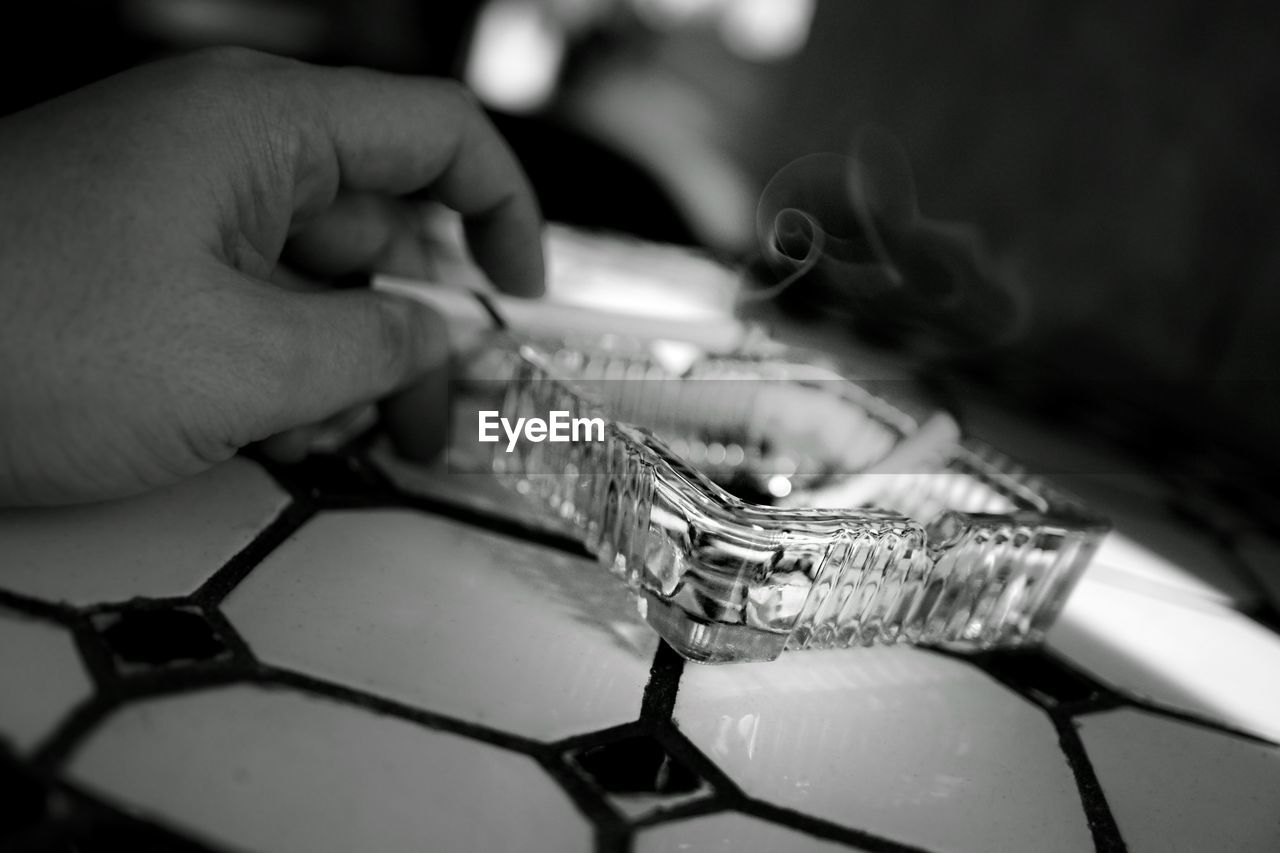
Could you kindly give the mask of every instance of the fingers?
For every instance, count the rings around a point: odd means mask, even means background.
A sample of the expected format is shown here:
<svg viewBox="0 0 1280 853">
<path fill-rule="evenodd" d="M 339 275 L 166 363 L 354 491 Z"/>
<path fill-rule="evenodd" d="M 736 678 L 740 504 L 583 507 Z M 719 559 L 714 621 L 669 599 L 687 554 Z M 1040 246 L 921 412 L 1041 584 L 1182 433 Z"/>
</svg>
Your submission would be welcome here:
<svg viewBox="0 0 1280 853">
<path fill-rule="evenodd" d="M 540 213 L 528 181 L 508 146 L 463 87 L 450 81 L 396 76 L 360 69 L 339 69 L 298 66 L 290 73 L 302 75 L 315 97 L 303 101 L 309 119 L 300 123 L 306 138 L 296 147 L 298 207 L 316 206 L 316 195 L 329 192 L 335 179 L 343 188 L 403 195 L 425 191 L 463 216 L 469 244 L 478 264 L 499 288 L 518 295 L 539 295 L 544 289 Z"/>
<path fill-rule="evenodd" d="M 275 461 L 288 464 L 299 462 L 313 452 L 330 453 L 353 439 L 360 433 L 368 429 L 376 415 L 369 405 L 359 405 L 344 409 L 320 422 L 299 426 L 271 436 L 257 445 L 258 450 Z M 423 417 L 419 415 L 416 422 L 421 423 Z"/>
<path fill-rule="evenodd" d="M 267 457 L 277 462 L 288 464 L 293 464 L 302 461 L 308 454 L 314 434 L 314 428 L 307 426 L 293 428 L 272 436 L 260 443 L 259 448 Z"/>
<path fill-rule="evenodd" d="M 406 390 L 381 401 L 379 406 L 383 422 L 397 452 L 405 458 L 420 462 L 430 462 L 440 454 L 447 445 L 450 421 L 449 373 L 447 364 L 426 369 Z"/>
<path fill-rule="evenodd" d="M 302 272 L 323 278 L 337 277 L 357 272 L 383 271 L 382 266 L 397 244 L 414 238 L 410 212 L 404 208 L 404 203 L 388 197 L 370 193 L 340 192 L 332 204 L 320 214 L 311 219 L 290 238 L 282 259 Z"/>
<path fill-rule="evenodd" d="M 330 207 L 298 227 L 286 245 L 282 260 L 292 268 L 323 280 L 360 272 L 375 272 L 425 280 L 442 281 L 440 264 L 449 259 L 467 259 L 459 228 L 448 228 L 456 223 L 456 215 L 436 204 L 394 198 L 369 192 L 341 191 Z"/>
<path fill-rule="evenodd" d="M 315 423 L 346 408 L 378 399 L 448 364 L 449 349 L 444 319 L 420 303 L 373 291 L 289 292 L 241 278 L 229 286 L 234 294 L 227 322 L 239 325 L 234 350 L 223 345 L 214 353 L 223 363 L 221 372 L 235 379 L 224 384 L 222 394 L 232 397 L 222 409 L 236 419 L 228 425 L 230 441 L 239 447 L 305 424 Z"/>
</svg>

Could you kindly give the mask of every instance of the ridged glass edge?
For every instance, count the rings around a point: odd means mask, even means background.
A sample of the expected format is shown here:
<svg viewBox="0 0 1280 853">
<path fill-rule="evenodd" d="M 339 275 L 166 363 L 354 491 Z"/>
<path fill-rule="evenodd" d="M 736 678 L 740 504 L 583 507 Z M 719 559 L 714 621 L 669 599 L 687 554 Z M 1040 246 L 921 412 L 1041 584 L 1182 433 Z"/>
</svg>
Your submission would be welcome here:
<svg viewBox="0 0 1280 853">
<path fill-rule="evenodd" d="M 612 420 L 536 349 L 524 345 L 518 352 L 505 409 L 520 414 L 557 409 L 606 420 L 605 442 L 524 444 L 514 454 L 494 454 L 494 471 L 514 481 L 517 490 L 541 502 L 621 581 L 633 590 L 645 617 L 682 655 L 700 661 L 770 660 L 783 651 L 903 642 L 1004 649 L 1039 642 L 1109 526 L 1080 502 L 1025 472 L 990 447 L 967 440 L 956 452 L 953 464 L 1022 508 L 1009 513 L 945 512 L 925 525 L 903 514 L 875 509 L 784 509 L 744 503 L 689 467 L 658 438 L 642 428 Z"/>
</svg>

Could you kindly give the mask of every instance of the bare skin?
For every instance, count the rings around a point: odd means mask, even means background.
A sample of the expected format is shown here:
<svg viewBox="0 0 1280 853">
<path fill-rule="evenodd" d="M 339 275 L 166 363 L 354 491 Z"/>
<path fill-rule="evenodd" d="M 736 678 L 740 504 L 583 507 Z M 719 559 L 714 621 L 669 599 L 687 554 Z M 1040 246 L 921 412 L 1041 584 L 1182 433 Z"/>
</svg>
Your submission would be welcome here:
<svg viewBox="0 0 1280 853">
<path fill-rule="evenodd" d="M 439 318 L 419 306 L 375 292 L 299 290 L 275 285 L 281 254 L 309 273 L 335 274 L 372 266 L 403 235 L 405 196 L 429 197 L 461 213 L 474 259 L 500 289 L 519 295 L 539 295 L 544 287 L 539 213 L 528 183 L 506 145 L 464 90 L 449 81 L 399 77 L 358 69 L 324 69 L 243 50 L 215 50 L 144 66 L 0 121 L 0 505 L 74 503 L 138 493 L 198 473 L 255 441 L 285 441 L 292 430 L 399 389 L 446 361 L 447 346 Z"/>
</svg>

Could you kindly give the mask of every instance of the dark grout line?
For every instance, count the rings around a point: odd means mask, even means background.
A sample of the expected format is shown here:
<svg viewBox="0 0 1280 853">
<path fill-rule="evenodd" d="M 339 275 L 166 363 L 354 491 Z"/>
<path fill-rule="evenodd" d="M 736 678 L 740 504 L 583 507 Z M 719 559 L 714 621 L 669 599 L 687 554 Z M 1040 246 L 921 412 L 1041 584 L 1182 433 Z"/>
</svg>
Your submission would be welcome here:
<svg viewBox="0 0 1280 853">
<path fill-rule="evenodd" d="M 618 829 L 607 828 L 596 825 L 595 830 L 596 834 L 595 853 L 631 853 L 633 846 L 633 835 L 629 826 Z"/>
<path fill-rule="evenodd" d="M 621 853 L 630 849 L 631 830 L 624 816 L 618 813 L 609 802 L 607 794 L 599 790 L 571 766 L 562 752 L 552 749 L 544 749 L 532 756 L 551 779 L 555 782 L 594 828 L 595 836 L 595 848 L 598 853 Z"/>
<path fill-rule="evenodd" d="M 330 699 L 383 715 L 414 723 L 433 730 L 459 735 L 481 742 L 537 758 L 546 751 L 546 745 L 526 737 L 414 707 L 396 700 L 371 694 L 333 682 L 276 666 L 262 665 L 254 672 L 249 680 L 253 683 L 289 687 L 301 692 Z"/>
<path fill-rule="evenodd" d="M 658 645 L 650 671 L 650 677 L 645 689 L 641 705 L 640 719 L 652 722 L 667 722 L 671 720 L 685 663 L 684 659 L 664 641 L 660 641 Z"/>
<path fill-rule="evenodd" d="M 73 636 L 82 659 L 95 685 L 94 695 L 79 705 L 53 730 L 33 753 L 32 765 L 51 771 L 63 763 L 95 725 L 128 702 L 179 692 L 185 689 L 202 688 L 244 680 L 248 677 L 247 667 L 235 667 L 234 661 L 214 661 L 169 667 L 158 667 L 153 670 L 122 675 L 117 672 L 113 657 L 85 616 L 73 628 Z"/>
<path fill-rule="evenodd" d="M 746 795 L 734 780 L 684 735 L 671 720 L 657 725 L 654 735 L 666 751 L 696 773 L 710 785 L 715 796 L 724 798 L 731 802 L 742 802 Z"/>
<path fill-rule="evenodd" d="M 31 753 L 30 764 L 38 770 L 52 775 L 96 725 L 118 707 L 119 703 L 100 694 L 96 694 L 75 707 L 59 724 Z"/>
<path fill-rule="evenodd" d="M 316 513 L 316 508 L 311 504 L 295 500 L 286 506 L 252 541 L 212 575 L 189 597 L 191 603 L 206 606 L 218 605 L 258 564 Z"/>
<path fill-rule="evenodd" d="M 429 711 L 295 671 L 259 663 L 248 645 L 217 605 L 276 548 L 319 512 L 326 510 L 400 508 L 429 512 L 494 533 L 589 558 L 585 548 L 573 537 L 536 529 L 496 513 L 492 515 L 446 501 L 402 492 L 375 466 L 352 452 L 367 433 L 338 455 L 351 455 L 376 481 L 366 494 L 331 494 L 306 479 L 306 471 L 290 472 L 268 462 L 256 460 L 293 498 L 247 546 L 188 596 L 76 608 L 0 591 L 0 606 L 68 626 L 96 687 L 93 697 L 76 707 L 37 749 L 32 763 L 37 772 L 52 774 L 99 722 L 124 704 L 166 694 L 238 683 L 278 686 L 329 699 L 529 756 L 554 780 L 595 829 L 595 849 L 601 853 L 629 853 L 636 829 L 732 810 L 818 837 L 856 846 L 872 853 L 910 853 L 919 849 L 751 797 L 680 731 L 672 718 L 685 661 L 664 642 L 658 644 L 637 721 L 546 743 Z M 1096 849 L 1117 852 L 1126 847 L 1078 732 L 1078 717 L 1126 706 L 1270 746 L 1270 741 L 1190 714 L 1131 697 L 1103 684 L 1047 648 L 1039 652 L 1098 689 L 1098 698 L 1046 707 L 1022 685 L 982 666 L 982 657 L 933 648 L 936 653 L 967 663 L 1048 714 L 1076 783 Z M 200 609 L 232 650 L 231 660 L 185 665 L 120 676 L 88 617 L 96 612 L 149 606 L 193 606 Z M 672 757 L 684 763 L 711 786 L 711 795 L 685 801 L 630 822 L 611 805 L 608 796 L 570 766 L 569 753 L 641 734 L 652 735 Z"/>
<path fill-rule="evenodd" d="M 1070 717 L 1079 717 L 1132 707 L 1132 703 L 1126 698 L 1105 687 L 1102 693 L 1095 698 L 1074 702 L 1062 703 L 1051 709 Z"/>
<path fill-rule="evenodd" d="M 1057 733 L 1059 748 L 1072 774 L 1095 849 L 1101 853 L 1114 853 L 1127 849 L 1075 725 L 1074 717 L 1081 713 L 1089 713 L 1125 707 L 1131 704 L 1129 700 L 1046 647 L 1022 653 L 1036 655 L 1047 665 L 1059 668 L 1068 675 L 1088 685 L 1095 696 L 1075 703 L 1044 702 L 1035 697 L 1029 687 L 995 665 L 990 653 L 980 652 L 967 655 L 953 650 L 930 648 L 932 652 L 956 661 L 969 664 L 1031 706 L 1045 713 Z"/>
<path fill-rule="evenodd" d="M 653 812 L 634 821 L 632 825 L 636 830 L 723 812 L 732 809 L 731 805 L 717 795 L 704 796 L 668 807 L 660 807 Z"/>
<path fill-rule="evenodd" d="M 234 661 L 246 666 L 255 667 L 259 665 L 257 658 L 238 630 L 217 606 L 198 605 L 205 618 L 213 625 L 219 637 L 224 640 L 231 652 Z"/>
<path fill-rule="evenodd" d="M 72 625 L 77 617 L 77 609 L 64 603 L 52 603 L 33 597 L 0 589 L 0 606 L 20 614 L 63 625 Z"/>
<path fill-rule="evenodd" d="M 78 612 L 87 617 L 91 617 L 106 613 L 117 613 L 140 610 L 156 610 L 169 608 L 192 607 L 191 596 L 187 595 L 159 597 L 135 596 L 127 599 L 99 602 L 79 608 Z"/>
<path fill-rule="evenodd" d="M 605 745 L 651 733 L 653 727 L 643 721 L 632 721 L 607 728 L 570 736 L 549 743 L 547 748 L 566 754 Z"/>
<path fill-rule="evenodd" d="M 1059 746 L 1073 775 L 1080 798 L 1086 821 L 1094 842 L 1095 850 L 1101 853 L 1117 853 L 1128 850 L 1080 736 L 1075 720 L 1064 714 L 1049 713 L 1050 718 L 1058 734 Z"/>
<path fill-rule="evenodd" d="M 81 660 L 95 685 L 97 693 L 109 693 L 117 688 L 118 677 L 111 653 L 87 616 L 79 618 L 72 626 L 72 636 Z"/>
</svg>

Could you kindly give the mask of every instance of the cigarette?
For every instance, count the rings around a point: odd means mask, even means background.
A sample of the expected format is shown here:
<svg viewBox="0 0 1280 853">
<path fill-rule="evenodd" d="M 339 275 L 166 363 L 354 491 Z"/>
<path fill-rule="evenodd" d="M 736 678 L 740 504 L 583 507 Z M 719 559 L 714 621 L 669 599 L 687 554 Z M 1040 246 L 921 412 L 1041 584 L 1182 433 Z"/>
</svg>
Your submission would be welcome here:
<svg viewBox="0 0 1280 853">
<path fill-rule="evenodd" d="M 697 345 L 708 353 L 719 354 L 732 352 L 742 344 L 745 332 L 743 324 L 729 316 L 686 320 L 664 316 L 616 312 L 558 302 L 553 299 L 524 299 L 486 291 L 484 295 L 513 332 L 532 337 L 553 337 L 566 334 L 595 336 L 614 335 L 647 341 L 656 340 L 678 341 Z M 451 334 L 465 336 L 469 330 L 479 331 L 493 328 L 493 319 L 473 292 L 469 289 L 386 275 L 374 275 L 370 284 L 376 290 L 409 298 L 432 307 L 449 320 Z"/>
</svg>

